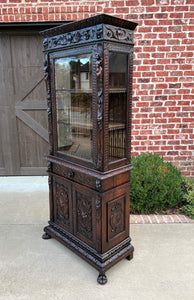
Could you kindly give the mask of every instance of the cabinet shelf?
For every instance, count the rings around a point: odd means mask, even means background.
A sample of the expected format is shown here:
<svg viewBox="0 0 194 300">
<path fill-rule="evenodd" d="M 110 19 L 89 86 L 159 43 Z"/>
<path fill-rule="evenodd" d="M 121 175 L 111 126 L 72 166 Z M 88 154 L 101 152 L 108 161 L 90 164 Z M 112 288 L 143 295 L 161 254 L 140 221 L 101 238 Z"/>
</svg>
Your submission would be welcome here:
<svg viewBox="0 0 194 300">
<path fill-rule="evenodd" d="M 58 89 L 57 88 L 56 93 L 73 93 L 77 94 L 81 93 L 79 94 L 84 93 L 91 93 L 92 95 L 92 91 L 91 89 L 87 90 L 79 89 L 75 90 L 69 89 L 70 90 L 66 89 Z M 109 88 L 109 93 L 123 93 L 127 92 L 126 88 L 111 88 L 110 90 Z"/>
<path fill-rule="evenodd" d="M 82 128 L 90 130 L 92 130 L 93 127 L 92 122 L 88 123 L 79 122 L 75 121 L 77 122 L 71 121 L 73 122 L 67 122 L 64 120 L 58 120 L 58 124 L 64 124 L 68 126 L 71 126 L 75 128 Z M 119 130 L 121 129 L 125 129 L 126 127 L 124 123 L 110 123 L 108 127 L 109 129 L 109 131 Z"/>
<path fill-rule="evenodd" d="M 111 88 L 109 89 L 109 93 L 112 93 L 110 94 L 115 93 L 123 93 L 127 92 L 126 88 Z"/>
<path fill-rule="evenodd" d="M 58 89 L 57 88 L 56 93 L 67 93 L 78 94 L 87 93 L 92 94 L 92 90 L 90 88 L 89 90 L 77 89 L 75 90 L 71 89 L 67 90 L 69 89 Z"/>
</svg>

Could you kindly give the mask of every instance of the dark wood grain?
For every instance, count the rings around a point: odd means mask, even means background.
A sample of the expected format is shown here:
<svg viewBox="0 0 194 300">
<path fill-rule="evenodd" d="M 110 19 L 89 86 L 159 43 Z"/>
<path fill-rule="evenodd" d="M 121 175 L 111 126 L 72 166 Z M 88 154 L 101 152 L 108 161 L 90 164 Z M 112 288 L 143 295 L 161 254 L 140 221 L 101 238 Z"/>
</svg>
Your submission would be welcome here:
<svg viewBox="0 0 194 300">
<path fill-rule="evenodd" d="M 47 155 L 49 179 L 50 218 L 49 226 L 45 227 L 46 238 L 53 237 L 79 255 L 99 271 L 98 283 L 104 284 L 108 281 L 104 272 L 123 258 L 132 259 L 134 250 L 129 235 L 129 217 L 130 171 L 132 167 L 130 163 L 132 87 L 133 47 L 133 31 L 137 24 L 109 16 L 103 15 L 76 22 L 43 32 L 45 53 L 44 71 L 47 89 L 47 94 L 49 133 L 49 149 L 50 155 Z M 89 161 L 58 150 L 57 100 L 55 78 L 55 59 L 79 55 L 91 52 L 92 58 L 92 132 L 93 150 L 92 160 Z M 126 110 L 126 126 L 125 157 L 110 163 L 109 154 L 109 56 L 110 52 L 120 53 L 128 55 L 126 86 L 127 101 Z"/>
</svg>

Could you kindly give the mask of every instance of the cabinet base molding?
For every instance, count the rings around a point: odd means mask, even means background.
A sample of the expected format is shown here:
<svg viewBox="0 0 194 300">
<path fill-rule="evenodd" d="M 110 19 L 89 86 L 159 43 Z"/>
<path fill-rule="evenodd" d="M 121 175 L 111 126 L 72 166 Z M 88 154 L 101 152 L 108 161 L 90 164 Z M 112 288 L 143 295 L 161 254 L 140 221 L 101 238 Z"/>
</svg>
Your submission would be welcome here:
<svg viewBox="0 0 194 300">
<path fill-rule="evenodd" d="M 54 238 L 70 249 L 75 253 L 86 260 L 90 264 L 99 271 L 99 275 L 101 279 L 98 280 L 99 283 L 104 284 L 107 282 L 105 272 L 111 267 L 122 259 L 131 257 L 132 259 L 133 255 L 134 248 L 130 243 L 131 241 L 130 236 L 123 241 L 117 245 L 106 252 L 101 254 L 91 247 L 74 236 L 58 225 L 51 221 L 49 221 L 49 226 L 44 228 L 45 233 L 50 237 Z M 102 280 L 101 276 L 103 273 L 104 279 Z"/>
</svg>

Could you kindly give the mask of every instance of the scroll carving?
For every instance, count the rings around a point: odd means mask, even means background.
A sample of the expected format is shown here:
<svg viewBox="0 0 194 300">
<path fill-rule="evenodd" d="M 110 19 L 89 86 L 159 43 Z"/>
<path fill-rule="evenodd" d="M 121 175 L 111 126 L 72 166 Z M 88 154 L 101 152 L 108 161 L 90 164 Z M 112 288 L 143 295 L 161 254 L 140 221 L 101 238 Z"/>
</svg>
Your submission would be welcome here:
<svg viewBox="0 0 194 300">
<path fill-rule="evenodd" d="M 49 149 L 51 155 L 53 150 L 52 147 L 52 138 L 53 140 L 52 131 L 52 111 L 51 94 L 49 72 L 49 55 L 47 54 L 45 54 L 44 65 L 44 69 L 43 67 L 44 73 L 44 78 L 46 83 L 47 93 L 47 108 L 48 120 L 48 124 L 49 142 Z"/>
<path fill-rule="evenodd" d="M 98 104 L 97 117 L 98 125 L 100 130 L 102 130 L 102 126 L 103 110 L 103 93 L 101 88 L 98 92 Z"/>
<path fill-rule="evenodd" d="M 51 94 L 49 82 L 49 69 L 48 54 L 46 54 L 45 56 L 44 65 L 44 69 L 43 67 L 44 73 L 44 77 L 46 84 L 47 92 L 47 96 L 48 108 L 47 111 L 49 115 L 51 112 L 51 106 L 50 108 L 51 100 L 50 102 L 51 98 Z"/>
<path fill-rule="evenodd" d="M 96 165 L 97 169 L 101 170 L 103 166 L 103 118 L 103 58 L 102 45 L 100 44 L 97 45 L 96 62 L 96 66 L 97 86 L 97 129 L 98 135 L 97 133 L 98 138 L 97 145 L 97 160 Z"/>
<path fill-rule="evenodd" d="M 52 49 L 52 48 L 65 47 L 74 44 L 81 44 L 87 41 L 97 41 L 103 38 L 106 39 L 114 41 L 120 41 L 124 43 L 133 43 L 133 30 L 126 29 L 118 27 L 111 25 L 104 25 L 100 25 L 92 26 L 86 29 L 82 29 L 66 33 L 61 33 L 60 35 L 60 30 L 57 31 L 55 36 L 49 37 L 44 38 L 43 43 L 45 50 Z"/>
<path fill-rule="evenodd" d="M 44 39 L 43 43 L 45 50 L 53 48 L 55 48 L 63 46 L 67 46 L 73 44 L 83 43 L 86 41 L 100 40 L 103 36 L 103 29 L 102 25 L 96 25 L 98 26 L 93 26 L 87 29 L 84 29 L 75 31 L 68 33 L 61 34 L 53 37 L 49 37 Z"/>
<path fill-rule="evenodd" d="M 68 226 L 70 225 L 69 216 L 69 201 L 68 188 L 62 184 L 56 183 L 55 182 L 56 186 L 56 217 L 59 222 Z"/>
<path fill-rule="evenodd" d="M 110 40 L 115 40 L 127 43 L 133 43 L 133 32 L 132 30 L 128 30 L 126 29 L 120 28 L 113 26 L 106 26 L 105 24 L 104 29 L 104 37 L 109 39 Z"/>
<path fill-rule="evenodd" d="M 90 240 L 92 240 L 92 202 L 91 198 L 81 193 L 77 192 L 77 231 L 83 235 L 85 237 Z"/>
<path fill-rule="evenodd" d="M 99 53 L 97 54 L 96 69 L 96 73 L 97 77 L 100 76 L 101 76 L 102 72 L 102 60 Z"/>
</svg>

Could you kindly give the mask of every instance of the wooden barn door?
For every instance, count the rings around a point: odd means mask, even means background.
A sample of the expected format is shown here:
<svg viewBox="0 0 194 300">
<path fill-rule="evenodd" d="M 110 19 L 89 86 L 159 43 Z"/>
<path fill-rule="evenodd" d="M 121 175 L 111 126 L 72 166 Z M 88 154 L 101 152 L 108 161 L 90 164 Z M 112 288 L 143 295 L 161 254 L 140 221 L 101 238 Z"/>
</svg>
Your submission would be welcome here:
<svg viewBox="0 0 194 300">
<path fill-rule="evenodd" d="M 48 152 L 47 114 L 46 113 L 46 90 L 43 75 L 43 64 L 42 41 L 38 33 L 33 35 L 25 34 L 6 34 L 0 35 L 0 175 L 46 175 L 46 163 L 44 159 Z"/>
</svg>

